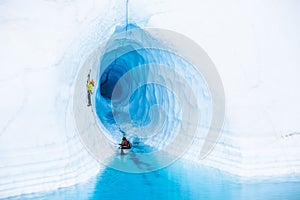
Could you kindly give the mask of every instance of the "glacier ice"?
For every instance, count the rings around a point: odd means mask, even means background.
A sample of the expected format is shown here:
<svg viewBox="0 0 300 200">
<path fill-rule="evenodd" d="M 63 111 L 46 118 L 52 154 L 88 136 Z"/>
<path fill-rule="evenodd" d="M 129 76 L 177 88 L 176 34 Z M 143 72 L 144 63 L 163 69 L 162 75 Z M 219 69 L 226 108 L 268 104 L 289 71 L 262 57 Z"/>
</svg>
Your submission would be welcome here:
<svg viewBox="0 0 300 200">
<path fill-rule="evenodd" d="M 112 35 L 117 25 L 123 25 L 122 5 L 114 2 L 104 0 L 99 2 L 93 1 L 4 1 L 0 3 L 0 64 L 1 68 L 0 79 L 1 102 L 0 127 L 0 198 L 25 193 L 51 190 L 85 181 L 99 172 L 103 168 L 81 144 L 73 112 L 82 112 L 73 108 L 74 89 L 76 77 L 85 81 L 85 76 L 79 77 L 79 72 L 91 53 Z M 284 2 L 252 1 L 238 3 L 230 1 L 218 2 L 205 2 L 189 0 L 177 2 L 166 0 L 155 4 L 148 2 L 136 2 L 130 19 L 144 27 L 160 27 L 176 31 L 186 35 L 202 46 L 215 63 L 224 85 L 226 98 L 226 119 L 221 138 L 210 155 L 204 160 L 198 160 L 199 148 L 203 142 L 204 136 L 199 134 L 183 157 L 247 178 L 260 177 L 269 177 L 300 174 L 299 146 L 299 123 L 300 109 L 299 80 L 298 54 L 300 50 L 299 27 L 299 3 L 288 1 Z M 134 96 L 144 93 L 156 94 L 142 99 L 148 106 L 158 103 L 177 114 L 179 110 L 179 102 L 166 90 L 158 86 L 148 86 L 137 91 Z M 81 120 L 88 126 L 92 124 L 104 130 L 109 140 L 116 141 L 120 135 L 117 127 L 104 121 L 112 118 L 108 115 L 103 115 L 97 110 L 99 122 L 95 114 L 84 116 L 95 121 Z M 132 105 L 130 112 L 138 114 L 132 117 L 136 125 L 148 125 L 150 121 L 146 106 L 136 111 Z M 105 114 L 110 110 L 104 102 L 109 98 L 111 92 L 100 94 L 98 89 L 95 93 L 95 104 L 106 109 Z M 161 148 L 160 143 L 144 140 L 149 146 L 148 152 Z M 160 139 L 168 143 L 172 139 L 171 135 L 166 135 Z M 180 60 L 173 60 L 172 56 L 159 52 L 169 58 L 168 62 L 183 62 Z M 170 103 L 166 104 L 158 98 L 161 93 Z M 104 77 L 97 77 L 99 88 Z M 134 127 L 123 125 L 124 131 Z M 107 73 L 94 71 L 93 75 Z M 143 20 L 140 16 L 147 16 L 148 20 Z M 109 89 L 110 85 L 101 84 Z M 114 147 L 108 143 L 108 149 Z M 95 61 L 100 67 L 100 60 Z M 161 13 L 153 12 L 161 9 Z M 132 103 L 137 103 L 135 97 Z M 153 55 L 158 52 L 152 51 Z"/>
</svg>

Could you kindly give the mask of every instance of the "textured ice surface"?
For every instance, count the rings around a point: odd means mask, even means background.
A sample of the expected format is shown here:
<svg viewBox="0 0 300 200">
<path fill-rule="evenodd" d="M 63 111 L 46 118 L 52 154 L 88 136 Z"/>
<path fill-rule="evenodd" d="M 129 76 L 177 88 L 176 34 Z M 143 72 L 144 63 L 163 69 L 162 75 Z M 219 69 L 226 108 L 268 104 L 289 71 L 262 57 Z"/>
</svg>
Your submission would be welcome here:
<svg viewBox="0 0 300 200">
<path fill-rule="evenodd" d="M 124 6 L 118 2 L 106 1 L 67 1 L 0 1 L 0 90 L 1 94 L 0 119 L 0 197 L 39 191 L 45 191 L 82 182 L 96 174 L 101 168 L 87 152 L 79 140 L 73 117 L 72 100 L 75 80 L 81 67 L 91 52 L 110 36 L 117 25 L 124 24 Z M 300 168 L 299 147 L 300 133 L 299 57 L 300 47 L 299 1 L 250 1 L 246 2 L 224 1 L 213 1 L 205 2 L 188 0 L 175 2 L 167 1 L 132 1 L 130 20 L 142 26 L 167 28 L 185 34 L 203 47 L 216 65 L 224 85 L 226 96 L 226 122 L 224 131 L 216 147 L 207 159 L 199 162 L 245 177 L 287 175 L 299 174 Z M 185 157 L 192 160 L 196 160 L 203 136 L 199 135 Z M 142 122 L 137 116 L 136 123 L 147 123 L 148 117 L 141 108 Z M 159 100 L 160 92 L 156 92 L 149 102 Z M 176 102 L 170 102 L 168 106 L 176 106 Z M 159 148 L 159 144 L 154 144 L 154 148 Z"/>
<path fill-rule="evenodd" d="M 130 24 L 126 29 L 137 29 L 136 34 L 140 34 L 142 39 L 143 43 L 130 39 L 130 36 L 115 40 L 109 41 L 104 48 L 105 50 L 101 58 L 99 83 L 96 89 L 96 97 L 95 102 L 97 114 L 109 134 L 117 143 L 123 134 L 126 134 L 131 141 L 138 140 L 150 149 L 157 150 L 164 146 L 168 145 L 175 137 L 178 133 L 181 119 L 183 102 L 179 102 L 174 92 L 171 87 L 166 87 L 165 83 L 170 81 L 173 88 L 181 88 L 181 92 L 190 86 L 198 101 L 191 105 L 196 112 L 201 114 L 201 119 L 199 123 L 204 127 L 210 123 L 212 104 L 209 90 L 204 79 L 198 71 L 182 57 L 171 52 L 164 50 L 163 45 L 159 48 L 149 48 L 144 44 L 150 44 L 157 43 L 156 39 L 144 30 L 137 26 Z M 163 75 L 169 73 L 167 69 L 174 70 L 183 77 L 188 85 L 180 85 L 179 80 L 169 80 Z M 120 91 L 113 96 L 113 91 L 119 79 L 131 70 L 133 71 L 120 85 Z M 154 76 L 161 76 L 161 83 L 147 82 L 151 74 Z M 126 119 L 124 113 L 128 105 L 130 120 Z M 138 83 L 148 83 L 139 87 L 131 93 L 131 88 L 135 88 Z M 163 113 L 153 111 L 153 106 L 159 106 Z M 126 30 L 118 27 L 114 34 Z M 129 104 L 125 104 L 125 98 L 129 98 Z M 128 52 L 119 57 L 120 52 Z M 120 118 L 116 123 L 116 118 Z M 156 69 L 155 66 L 161 66 Z M 137 69 L 141 66 L 141 70 Z"/>
</svg>

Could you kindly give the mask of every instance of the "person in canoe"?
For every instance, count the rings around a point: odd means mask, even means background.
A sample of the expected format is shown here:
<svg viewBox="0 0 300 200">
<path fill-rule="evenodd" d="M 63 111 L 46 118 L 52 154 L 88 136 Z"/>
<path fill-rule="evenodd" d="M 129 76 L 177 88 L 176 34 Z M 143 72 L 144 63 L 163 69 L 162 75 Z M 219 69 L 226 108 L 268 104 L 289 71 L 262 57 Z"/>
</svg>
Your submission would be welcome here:
<svg viewBox="0 0 300 200">
<path fill-rule="evenodd" d="M 130 142 L 127 140 L 125 134 L 122 138 L 122 140 L 120 146 L 121 149 L 131 149 L 132 146 Z"/>
</svg>

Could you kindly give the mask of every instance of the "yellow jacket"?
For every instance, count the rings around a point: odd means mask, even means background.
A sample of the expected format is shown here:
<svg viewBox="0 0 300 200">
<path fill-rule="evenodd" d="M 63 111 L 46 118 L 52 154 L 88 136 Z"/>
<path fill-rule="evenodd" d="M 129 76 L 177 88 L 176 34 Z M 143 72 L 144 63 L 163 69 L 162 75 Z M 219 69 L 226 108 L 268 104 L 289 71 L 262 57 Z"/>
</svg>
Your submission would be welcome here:
<svg viewBox="0 0 300 200">
<path fill-rule="evenodd" d="M 88 91 L 92 91 L 93 87 L 93 84 L 91 82 L 87 85 Z"/>
</svg>

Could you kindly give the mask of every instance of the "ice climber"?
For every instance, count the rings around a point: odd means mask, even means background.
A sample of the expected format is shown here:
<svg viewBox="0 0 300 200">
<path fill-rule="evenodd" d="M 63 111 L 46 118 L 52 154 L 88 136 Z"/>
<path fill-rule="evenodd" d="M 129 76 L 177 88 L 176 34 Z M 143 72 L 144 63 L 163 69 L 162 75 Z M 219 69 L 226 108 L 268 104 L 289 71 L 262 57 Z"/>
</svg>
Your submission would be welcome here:
<svg viewBox="0 0 300 200">
<path fill-rule="evenodd" d="M 91 81 L 90 78 L 90 73 L 88 74 L 87 87 L 88 102 L 88 105 L 86 106 L 90 106 L 92 105 L 91 100 L 91 96 L 93 93 L 92 91 L 94 86 L 94 82 L 93 78 Z"/>
</svg>

